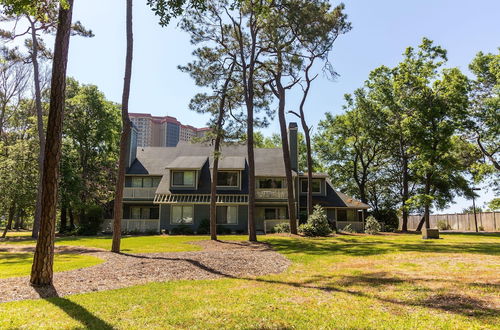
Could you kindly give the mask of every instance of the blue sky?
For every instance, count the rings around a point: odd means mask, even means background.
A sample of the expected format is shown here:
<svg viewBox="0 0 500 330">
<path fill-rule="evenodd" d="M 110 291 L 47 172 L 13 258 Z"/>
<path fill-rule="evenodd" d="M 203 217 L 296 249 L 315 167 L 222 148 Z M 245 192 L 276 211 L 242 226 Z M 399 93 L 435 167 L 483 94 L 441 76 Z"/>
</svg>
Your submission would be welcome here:
<svg viewBox="0 0 500 330">
<path fill-rule="evenodd" d="M 468 64 L 478 51 L 493 52 L 500 46 L 500 0 L 459 1 L 455 0 L 417 0 L 409 1 L 393 0 L 365 1 L 345 0 L 346 11 L 353 26 L 352 31 L 338 39 L 329 58 L 340 77 L 333 82 L 321 76 L 315 83 L 308 102 L 309 121 L 314 127 L 326 112 L 342 113 L 343 95 L 361 86 L 371 70 L 381 65 L 393 66 L 400 61 L 403 50 L 410 45 L 417 46 L 424 35 L 448 50 L 448 66 L 467 70 Z M 181 31 L 173 24 L 166 29 L 157 25 L 157 19 L 146 5 L 146 0 L 136 0 L 134 7 L 134 36 L 135 42 L 130 111 L 151 113 L 155 115 L 170 115 L 176 117 L 183 123 L 201 127 L 205 125 L 207 118 L 188 110 L 187 105 L 197 90 L 189 76 L 180 72 L 176 66 L 190 61 L 192 48 L 187 34 Z M 76 37 L 71 39 L 68 73 L 82 82 L 96 84 L 110 100 L 120 102 L 123 78 L 125 43 L 125 16 L 123 0 L 75 0 L 74 19 L 82 21 L 86 27 L 92 29 L 96 36 L 90 39 Z M 457 199 L 457 203 L 448 210 L 456 212 L 469 205 L 469 201 Z M 268 134 L 279 131 L 277 119 L 263 133 Z M 493 197 L 493 193 L 483 191 L 478 206 Z M 292 92 L 289 109 L 294 109 L 296 99 Z"/>
</svg>

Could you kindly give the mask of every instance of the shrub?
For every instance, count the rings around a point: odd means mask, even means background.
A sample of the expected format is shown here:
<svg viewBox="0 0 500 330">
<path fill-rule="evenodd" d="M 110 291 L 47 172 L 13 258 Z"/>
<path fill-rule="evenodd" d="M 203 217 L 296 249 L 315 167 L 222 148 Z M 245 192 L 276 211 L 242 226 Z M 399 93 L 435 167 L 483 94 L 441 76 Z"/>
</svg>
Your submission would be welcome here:
<svg viewBox="0 0 500 330">
<path fill-rule="evenodd" d="M 197 230 L 197 234 L 204 235 L 210 234 L 210 220 L 205 218 L 206 219 L 201 220 L 198 226 Z"/>
<path fill-rule="evenodd" d="M 347 224 L 341 231 L 342 232 L 351 233 L 355 233 L 356 231 L 352 228 L 351 224 Z"/>
<path fill-rule="evenodd" d="M 451 228 L 451 227 L 447 222 L 443 220 L 439 220 L 437 223 L 437 228 L 440 230 L 450 230 Z"/>
<path fill-rule="evenodd" d="M 391 232 L 396 231 L 399 225 L 399 219 L 397 211 L 392 209 L 380 209 L 382 210 L 374 211 L 370 214 L 377 219 L 378 219 L 381 224 L 383 223 L 383 225 L 381 229 L 381 231 L 387 231 Z"/>
<path fill-rule="evenodd" d="M 194 233 L 193 229 L 189 226 L 177 226 L 179 227 L 175 227 L 170 230 L 170 235 L 190 235 L 194 234 Z"/>
<path fill-rule="evenodd" d="M 227 227 L 219 226 L 217 226 L 217 234 L 222 235 L 224 235 L 231 234 L 231 229 Z"/>
<path fill-rule="evenodd" d="M 87 207 L 83 214 L 80 218 L 80 225 L 77 231 L 79 235 L 86 235 L 90 236 L 97 235 L 101 228 L 101 226 L 104 220 L 104 211 L 102 207 L 97 205 Z"/>
<path fill-rule="evenodd" d="M 375 234 L 381 231 L 381 226 L 379 222 L 372 216 L 370 216 L 366 219 L 365 228 L 365 232 L 369 234 Z"/>
<path fill-rule="evenodd" d="M 479 226 L 478 229 L 478 231 L 485 231 L 484 227 L 483 226 Z"/>
<path fill-rule="evenodd" d="M 308 236 L 328 236 L 332 232 L 327 218 L 326 213 L 320 205 L 316 205 L 314 208 L 313 214 L 309 216 L 307 223 L 299 226 L 299 230 L 303 235 Z"/>
<path fill-rule="evenodd" d="M 274 226 L 273 231 L 273 232 L 278 233 L 290 233 L 290 224 L 288 223 L 281 223 Z"/>
</svg>

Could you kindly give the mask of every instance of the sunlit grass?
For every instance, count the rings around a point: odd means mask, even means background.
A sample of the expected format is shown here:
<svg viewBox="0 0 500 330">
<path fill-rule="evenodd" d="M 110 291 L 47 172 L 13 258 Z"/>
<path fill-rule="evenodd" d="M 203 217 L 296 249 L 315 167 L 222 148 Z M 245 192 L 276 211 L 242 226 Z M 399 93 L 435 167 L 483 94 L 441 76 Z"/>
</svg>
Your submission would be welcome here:
<svg viewBox="0 0 500 330">
<path fill-rule="evenodd" d="M 0 252 L 0 278 L 5 278 L 29 275 L 31 271 L 31 267 L 33 258 L 33 253 L 24 253 Z M 56 254 L 54 260 L 54 271 L 58 272 L 87 267 L 99 264 L 103 262 L 103 260 L 94 256 L 71 254 Z"/>
<path fill-rule="evenodd" d="M 260 240 L 267 242 L 293 262 L 285 273 L 254 278 L 154 283 L 122 289 L 40 300 L 0 304 L 0 328 L 192 328 L 215 329 L 223 328 L 308 329 L 318 328 L 449 329 L 498 329 L 500 322 L 500 235 L 462 235 L 444 234 L 440 240 L 424 241 L 417 235 L 342 236 L 314 239 L 271 236 L 259 236 Z M 188 236 L 151 236 L 125 238 L 123 247 L 136 251 L 146 250 L 193 249 L 187 242 L 207 238 Z M 109 243 L 109 238 L 74 238 L 73 245 L 101 246 Z M 245 236 L 229 236 L 233 239 L 245 240 Z"/>
</svg>

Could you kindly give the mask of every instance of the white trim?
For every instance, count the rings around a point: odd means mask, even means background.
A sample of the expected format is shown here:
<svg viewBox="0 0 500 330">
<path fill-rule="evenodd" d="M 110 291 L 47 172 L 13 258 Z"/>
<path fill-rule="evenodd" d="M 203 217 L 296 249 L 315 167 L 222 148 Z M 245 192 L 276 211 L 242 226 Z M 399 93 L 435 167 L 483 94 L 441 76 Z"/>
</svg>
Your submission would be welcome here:
<svg viewBox="0 0 500 330">
<path fill-rule="evenodd" d="M 222 188 L 219 190 L 223 190 L 226 188 L 234 189 L 235 188 L 239 188 L 241 191 L 241 171 L 235 170 L 227 170 L 223 169 L 225 170 L 219 170 L 217 171 L 217 175 L 218 175 L 222 172 L 238 173 L 237 174 L 237 185 L 235 186 L 222 186 L 216 185 L 216 188 Z M 219 177 L 218 178 L 219 180 Z"/>
</svg>

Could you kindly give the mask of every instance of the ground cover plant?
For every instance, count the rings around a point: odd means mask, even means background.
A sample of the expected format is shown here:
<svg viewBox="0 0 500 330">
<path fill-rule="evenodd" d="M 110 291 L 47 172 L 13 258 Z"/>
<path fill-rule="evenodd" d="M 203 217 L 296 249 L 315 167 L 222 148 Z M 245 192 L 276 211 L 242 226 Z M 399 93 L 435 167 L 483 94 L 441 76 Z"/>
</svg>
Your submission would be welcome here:
<svg viewBox="0 0 500 330">
<path fill-rule="evenodd" d="M 206 328 L 397 328 L 497 328 L 500 321 L 500 284 L 497 276 L 500 270 L 500 235 L 444 234 L 440 240 L 424 241 L 418 235 L 380 234 L 376 236 L 354 234 L 323 238 L 309 238 L 274 236 L 259 237 L 293 262 L 285 273 L 246 279 L 228 278 L 218 280 L 178 281 L 155 283 L 116 290 L 31 301 L 23 301 L 0 304 L 0 328 L 75 328 L 79 327 L 102 328 L 142 328 L 146 327 L 171 328 L 201 327 Z M 178 251 L 192 248 L 188 241 L 208 239 L 208 236 L 149 236 L 124 238 L 124 247 L 139 252 L 141 242 L 150 253 L 156 248 L 163 251 L 169 244 Z M 88 246 L 110 244 L 110 237 L 61 239 L 57 244 L 69 242 L 78 245 L 79 241 Z M 245 236 L 227 236 L 219 239 L 243 240 Z M 155 243 L 148 244 L 148 239 Z"/>
</svg>

